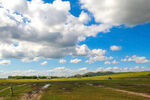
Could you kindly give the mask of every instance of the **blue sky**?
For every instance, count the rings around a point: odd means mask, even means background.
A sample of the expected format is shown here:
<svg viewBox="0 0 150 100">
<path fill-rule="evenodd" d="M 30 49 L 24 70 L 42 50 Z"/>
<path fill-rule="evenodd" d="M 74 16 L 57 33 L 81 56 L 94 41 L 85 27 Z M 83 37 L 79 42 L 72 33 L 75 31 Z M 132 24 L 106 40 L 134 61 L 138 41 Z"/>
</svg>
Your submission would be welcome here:
<svg viewBox="0 0 150 100">
<path fill-rule="evenodd" d="M 37 71 L 51 71 L 62 70 L 67 72 L 64 73 L 68 74 L 67 70 L 71 70 L 73 74 L 82 73 L 90 71 L 142 71 L 150 69 L 150 34 L 149 30 L 150 24 L 150 10 L 146 0 L 141 3 L 135 0 L 129 5 L 123 3 L 119 0 L 116 4 L 114 0 L 101 0 L 97 2 L 94 0 L 79 0 L 55 0 L 46 0 L 42 2 L 42 0 L 30 0 L 28 1 L 24 0 L 16 1 L 17 3 L 12 2 L 12 5 L 9 5 L 10 0 L 3 1 L 0 4 L 0 19 L 1 17 L 0 31 L 1 36 L 0 47 L 0 70 L 1 72 L 0 77 L 5 77 L 9 75 L 13 75 L 18 70 L 18 75 L 22 75 L 26 71 L 32 70 Z M 24 21 L 25 17 L 29 22 Z M 141 5 L 141 8 L 135 5 Z M 55 72 L 56 74 L 60 75 L 60 73 Z M 10 72 L 14 72 L 11 74 L 7 74 Z M 116 10 L 117 7 L 120 10 Z M 101 70 L 97 69 L 101 68 Z"/>
</svg>

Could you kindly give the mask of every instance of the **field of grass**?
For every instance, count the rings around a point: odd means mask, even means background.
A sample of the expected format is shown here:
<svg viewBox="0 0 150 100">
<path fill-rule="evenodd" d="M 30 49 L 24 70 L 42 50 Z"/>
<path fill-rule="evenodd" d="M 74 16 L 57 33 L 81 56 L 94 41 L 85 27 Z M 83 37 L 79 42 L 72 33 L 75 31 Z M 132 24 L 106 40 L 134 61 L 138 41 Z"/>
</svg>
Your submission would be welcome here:
<svg viewBox="0 0 150 100">
<path fill-rule="evenodd" d="M 11 95 L 10 88 L 9 87 L 3 91 L 0 91 L 0 98 L 3 98 L 5 100 L 17 100 L 19 96 L 20 97 L 21 96 L 26 92 L 31 90 L 30 87 L 31 89 L 31 85 L 25 85 L 21 84 L 23 85 L 14 85 L 13 87 L 14 91 L 13 95 Z"/>
<path fill-rule="evenodd" d="M 117 79 L 125 79 L 127 78 L 128 80 L 134 78 L 134 80 L 140 80 L 138 79 L 143 80 L 146 78 L 143 77 L 149 78 L 150 79 L 150 77 L 148 77 L 148 75 L 149 73 L 150 75 L 150 71 L 145 71 L 147 72 L 127 72 L 116 74 L 108 75 L 100 76 L 88 77 L 84 77 L 80 79 L 76 78 L 64 78 L 50 79 L 38 79 L 40 80 L 34 79 L 0 79 L 0 83 L 19 83 L 17 82 L 21 83 L 20 82 L 24 83 L 28 82 L 26 83 L 33 82 L 44 82 L 59 81 L 78 81 L 93 80 L 108 80 L 108 77 L 112 77 L 114 79 L 112 80 Z"/>
<path fill-rule="evenodd" d="M 150 98 L 148 98 L 141 96 L 115 91 L 112 89 L 104 88 L 106 87 L 123 90 L 136 92 L 137 93 L 142 93 L 150 96 L 150 75 L 149 77 L 150 72 L 128 72 L 124 73 L 109 75 L 100 76 L 88 77 L 84 77 L 80 79 L 76 78 L 70 78 L 50 79 L 42 79 L 38 80 L 34 79 L 1 79 L 0 82 L 0 100 L 32 100 L 33 95 L 40 95 L 40 97 L 36 99 L 39 100 L 150 100 Z M 10 87 L 12 85 L 14 89 L 14 94 L 12 97 L 11 95 L 9 86 Z M 51 86 L 43 90 L 39 90 L 46 84 L 51 84 Z M 27 95 L 31 97 L 30 99 L 22 99 L 23 96 Z M 112 77 L 112 80 L 108 80 L 108 77 Z M 88 84 L 92 84 L 93 85 L 88 85 Z"/>
<path fill-rule="evenodd" d="M 123 93 L 121 93 L 111 90 L 107 90 L 109 89 L 102 88 L 95 86 L 90 86 L 85 84 L 81 82 L 63 82 L 61 83 L 53 83 L 51 87 L 50 86 L 48 90 L 47 88 L 47 90 L 42 96 L 41 100 L 150 100 L 148 99 L 143 97 L 135 96 Z"/>
</svg>

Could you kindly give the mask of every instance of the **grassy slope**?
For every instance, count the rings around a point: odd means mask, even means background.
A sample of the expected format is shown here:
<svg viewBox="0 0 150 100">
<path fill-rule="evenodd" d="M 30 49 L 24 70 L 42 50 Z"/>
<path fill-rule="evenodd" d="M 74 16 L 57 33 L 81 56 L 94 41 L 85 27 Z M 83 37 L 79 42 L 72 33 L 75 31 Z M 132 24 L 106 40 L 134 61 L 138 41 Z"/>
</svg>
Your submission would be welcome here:
<svg viewBox="0 0 150 100">
<path fill-rule="evenodd" d="M 25 93 L 30 93 L 30 92 L 38 89 L 42 89 L 40 88 L 42 87 L 46 84 L 48 84 L 44 82 L 42 83 L 29 83 L 23 84 L 25 83 L 18 83 L 20 84 L 16 83 L 12 83 L 14 84 L 6 83 L 2 85 L 6 85 L 8 89 L 4 90 L 5 91 L 0 91 L 0 100 L 1 100 L 2 97 L 4 100 L 18 100 L 23 96 L 24 96 Z M 11 96 L 10 87 L 11 84 L 13 87 L 14 92 L 13 96 Z"/>
<path fill-rule="evenodd" d="M 150 71 L 146 71 L 148 72 L 127 72 L 119 74 L 108 75 L 100 76 L 88 77 L 84 77 L 80 79 L 76 78 L 64 78 L 52 79 L 48 80 L 50 79 L 39 79 L 41 80 L 33 79 L 0 79 L 0 83 L 12 83 L 25 82 L 29 82 L 27 83 L 32 82 L 43 82 L 58 81 L 73 81 L 82 80 L 80 81 L 85 80 L 108 80 L 108 77 L 112 77 L 113 79 L 128 78 L 132 78 L 132 77 L 136 78 L 137 77 L 138 78 L 144 76 L 148 76 L 149 73 L 150 75 Z"/>
<path fill-rule="evenodd" d="M 131 95 L 122 93 L 114 92 L 116 91 L 109 90 L 102 88 L 96 87 L 96 85 L 104 85 L 102 86 L 117 88 L 132 91 L 150 94 L 150 76 L 147 75 L 150 73 L 150 72 L 129 72 L 127 73 L 116 74 L 110 75 L 101 76 L 89 77 L 85 77 L 80 79 L 76 78 L 70 78 L 52 79 L 50 80 L 46 79 L 42 79 L 38 80 L 34 79 L 17 79 L 19 80 L 13 79 L 6 79 L 0 80 L 0 88 L 5 88 L 9 86 L 11 84 L 16 84 L 15 91 L 15 96 L 11 97 L 10 96 L 9 91 L 10 93 L 10 90 L 6 90 L 2 92 L 0 92 L 0 97 L 4 97 L 5 99 L 12 100 L 18 100 L 15 98 L 17 98 L 23 95 L 23 93 L 26 93 L 33 90 L 33 88 L 31 88 L 31 84 L 35 84 L 33 82 L 40 84 L 47 84 L 44 82 L 50 82 L 52 85 L 43 95 L 41 100 L 50 100 L 48 99 L 57 100 L 85 100 L 84 98 L 86 98 L 86 100 L 147 100 L 146 98 Z M 86 83 L 92 83 L 97 84 L 94 86 L 87 86 Z M 23 84 L 25 83 L 29 85 L 23 86 L 19 86 L 19 84 Z M 108 80 L 108 77 L 112 77 L 112 80 Z"/>
<path fill-rule="evenodd" d="M 63 83 L 58 83 L 52 84 L 52 85 L 43 95 L 41 99 L 42 100 L 148 100 L 148 99 L 141 97 L 130 95 L 125 93 L 121 93 L 114 91 L 103 88 L 102 88 L 95 86 L 91 86 L 85 85 L 85 84 L 81 82 L 82 83 L 78 82 L 61 82 Z"/>
<path fill-rule="evenodd" d="M 13 96 L 11 96 L 10 89 L 11 88 L 9 88 L 5 90 L 0 92 L 0 97 L 3 97 L 4 99 L 5 100 L 16 100 L 26 92 L 30 91 L 31 89 L 31 85 L 21 85 L 23 86 L 19 85 L 14 85 L 13 88 L 14 88 L 14 92 Z"/>
<path fill-rule="evenodd" d="M 147 75 L 150 73 L 150 72 L 130 72 L 126 73 L 110 75 L 100 76 L 91 77 L 87 77 L 79 79 L 74 78 L 64 79 L 56 79 L 63 82 L 53 84 L 52 87 L 45 92 L 42 97 L 41 100 L 50 100 L 48 99 L 55 100 L 150 100 L 145 98 L 136 96 L 135 95 L 131 95 L 124 93 L 117 92 L 112 90 L 110 90 L 103 88 L 97 87 L 97 85 L 102 85 L 107 87 L 111 87 L 125 90 L 137 92 L 141 93 L 145 93 L 149 94 L 150 92 L 150 76 Z M 94 86 L 87 86 L 86 83 L 91 83 L 96 85 Z M 112 77 L 113 78 L 112 80 L 108 80 L 108 77 Z M 65 83 L 64 83 L 65 80 L 70 80 Z M 76 80 L 81 80 L 79 81 L 75 81 Z M 74 81 L 70 81 L 73 80 L 75 80 Z M 84 81 L 85 80 L 87 81 Z M 77 84 L 79 85 L 76 85 Z"/>
</svg>

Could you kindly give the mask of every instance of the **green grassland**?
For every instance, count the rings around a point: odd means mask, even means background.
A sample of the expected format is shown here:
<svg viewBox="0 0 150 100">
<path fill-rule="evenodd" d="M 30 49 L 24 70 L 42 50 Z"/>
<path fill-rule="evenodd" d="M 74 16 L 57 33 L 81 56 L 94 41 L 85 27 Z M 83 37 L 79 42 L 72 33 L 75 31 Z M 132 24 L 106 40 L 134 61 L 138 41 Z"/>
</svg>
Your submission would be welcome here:
<svg viewBox="0 0 150 100">
<path fill-rule="evenodd" d="M 68 78 L 48 79 L 38 79 L 40 80 L 34 79 L 1 79 L 0 82 L 0 89 L 6 89 L 2 91 L 0 91 L 0 100 L 23 100 L 21 99 L 25 94 L 29 94 L 33 92 L 32 91 L 40 89 L 40 88 L 46 84 L 51 84 L 51 86 L 46 89 L 40 94 L 41 96 L 40 100 L 150 100 L 150 98 L 134 95 L 126 93 L 119 92 L 98 86 L 110 87 L 111 88 L 119 89 L 136 92 L 137 93 L 143 93 L 149 95 L 150 95 L 150 75 L 149 77 L 150 72 L 146 71 L 148 72 L 130 72 L 118 73 L 110 75 L 98 76 L 89 77 L 77 78 Z M 11 95 L 9 87 L 12 85 L 14 89 L 14 94 L 12 97 Z M 108 77 L 112 77 L 112 80 L 109 80 Z M 88 85 L 88 84 L 92 84 L 93 85 Z"/>
<path fill-rule="evenodd" d="M 16 83 L 21 82 L 23 83 L 28 82 L 26 83 L 33 82 L 44 82 L 59 81 L 78 81 L 93 80 L 108 80 L 108 77 L 112 77 L 114 81 L 116 78 L 117 80 L 120 79 L 126 79 L 127 77 L 128 81 L 130 79 L 132 80 L 134 77 L 134 80 L 140 80 L 138 79 L 143 80 L 144 80 L 146 76 L 146 80 L 148 78 L 148 74 L 150 74 L 150 71 L 145 71 L 147 72 L 127 72 L 114 74 L 110 75 L 98 76 L 89 77 L 85 77 L 78 79 L 80 78 L 65 78 L 49 79 L 42 79 L 36 80 L 38 79 L 0 79 L 0 83 Z"/>
<path fill-rule="evenodd" d="M 89 86 L 81 82 L 82 83 L 78 82 L 65 82 L 61 83 L 52 83 L 54 84 L 50 87 L 49 88 L 42 96 L 41 100 L 148 100 L 147 98 L 135 96 L 124 93 L 121 93 L 114 91 L 103 88 L 102 88 L 95 86 Z"/>
</svg>

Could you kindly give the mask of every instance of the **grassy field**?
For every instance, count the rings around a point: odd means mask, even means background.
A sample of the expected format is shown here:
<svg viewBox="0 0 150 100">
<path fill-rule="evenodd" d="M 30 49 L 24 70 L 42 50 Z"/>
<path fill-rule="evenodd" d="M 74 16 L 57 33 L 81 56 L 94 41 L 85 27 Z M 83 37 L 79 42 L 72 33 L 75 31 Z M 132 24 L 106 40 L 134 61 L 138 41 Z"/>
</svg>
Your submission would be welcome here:
<svg viewBox="0 0 150 100">
<path fill-rule="evenodd" d="M 19 83 L 17 82 L 21 83 L 20 82 L 24 83 L 28 82 L 26 83 L 33 82 L 44 82 L 59 81 L 78 81 L 93 80 L 108 80 L 108 77 L 112 77 L 114 79 L 112 80 L 117 79 L 117 80 L 120 79 L 126 79 L 126 77 L 129 81 L 129 79 L 133 80 L 134 77 L 134 80 L 140 80 L 138 79 L 143 80 L 145 79 L 144 77 L 149 78 L 148 75 L 149 73 L 150 75 L 150 71 L 146 71 L 148 72 L 127 72 L 116 74 L 108 75 L 100 76 L 88 77 L 84 77 L 80 79 L 76 78 L 64 78 L 50 79 L 39 79 L 41 80 L 33 79 L 0 79 L 0 83 Z"/>
<path fill-rule="evenodd" d="M 150 96 L 150 75 L 149 77 L 150 72 L 128 72 L 124 73 L 110 75 L 100 76 L 89 77 L 85 77 L 80 79 L 76 78 L 70 78 L 50 79 L 42 79 L 38 80 L 34 79 L 1 79 L 0 82 L 0 100 L 50 100 L 150 100 L 150 98 L 139 95 L 135 95 L 128 93 L 120 92 L 113 90 L 115 89 L 119 89 L 127 91 L 131 91 L 137 93 L 141 93 Z M 14 93 L 12 97 L 10 91 L 10 90 L 9 86 L 13 86 L 14 89 Z M 43 89 L 41 88 L 47 84 L 50 84 L 50 87 Z M 108 80 L 108 77 L 112 77 L 112 80 Z"/>
<path fill-rule="evenodd" d="M 135 96 L 123 93 L 115 92 L 117 91 L 110 90 L 103 88 L 102 88 L 95 86 L 90 86 L 85 84 L 81 82 L 82 83 L 78 82 L 65 82 L 61 83 L 53 83 L 52 87 L 49 87 L 49 88 L 42 96 L 41 100 L 51 100 L 49 99 L 54 100 L 149 100 L 143 97 Z"/>
</svg>

